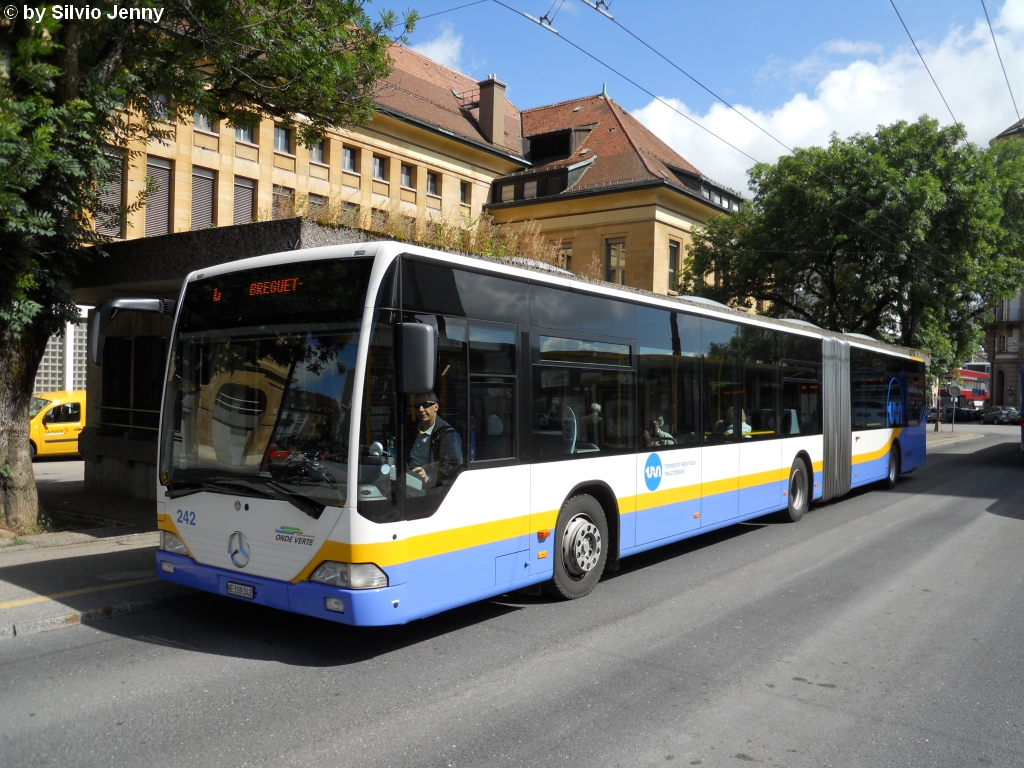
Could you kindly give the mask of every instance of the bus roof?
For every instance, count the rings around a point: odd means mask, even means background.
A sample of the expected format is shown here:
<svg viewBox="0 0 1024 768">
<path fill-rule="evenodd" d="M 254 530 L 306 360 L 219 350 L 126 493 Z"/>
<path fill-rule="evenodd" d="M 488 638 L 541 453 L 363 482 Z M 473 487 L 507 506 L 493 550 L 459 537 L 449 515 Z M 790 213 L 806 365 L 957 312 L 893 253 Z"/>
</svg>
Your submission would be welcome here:
<svg viewBox="0 0 1024 768">
<path fill-rule="evenodd" d="M 778 328 L 801 335 L 842 339 L 855 346 L 898 354 L 925 363 L 930 362 L 930 356 L 923 351 L 883 342 L 861 334 L 847 334 L 823 329 L 804 320 L 771 318 L 738 310 L 702 297 L 688 296 L 669 296 L 633 287 L 612 284 L 599 280 L 593 280 L 550 265 L 521 257 L 490 257 L 464 253 L 452 253 L 396 241 L 375 241 L 340 245 L 333 245 L 264 255 L 217 265 L 190 274 L 185 282 L 213 275 L 298 261 L 361 256 L 393 258 L 404 253 L 433 258 L 473 269 L 502 274 L 521 279 L 612 298 L 629 300 L 647 305 L 678 309 L 682 307 L 693 313 L 708 316 L 728 316 L 747 325 Z"/>
</svg>

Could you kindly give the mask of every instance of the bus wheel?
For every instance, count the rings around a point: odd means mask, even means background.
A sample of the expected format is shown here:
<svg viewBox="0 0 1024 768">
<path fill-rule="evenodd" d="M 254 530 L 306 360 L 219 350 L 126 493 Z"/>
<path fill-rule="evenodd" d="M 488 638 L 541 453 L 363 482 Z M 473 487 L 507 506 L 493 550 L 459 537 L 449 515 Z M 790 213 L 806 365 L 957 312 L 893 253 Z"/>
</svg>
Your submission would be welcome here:
<svg viewBox="0 0 1024 768">
<path fill-rule="evenodd" d="M 781 513 L 782 520 L 786 522 L 797 522 L 801 519 L 808 508 L 810 499 L 810 480 L 805 462 L 798 457 L 792 465 L 788 485 L 788 508 Z"/>
<path fill-rule="evenodd" d="M 559 515 L 553 546 L 553 580 L 545 585 L 545 592 L 566 599 L 577 599 L 585 596 L 592 591 L 600 579 L 607 561 L 608 527 L 604 510 L 593 496 L 582 494 L 570 499 L 563 507 Z"/>
<path fill-rule="evenodd" d="M 896 487 L 899 478 L 901 466 L 900 450 L 898 444 L 894 442 L 891 448 L 889 457 L 888 473 L 883 485 L 888 489 L 892 489 Z"/>
</svg>

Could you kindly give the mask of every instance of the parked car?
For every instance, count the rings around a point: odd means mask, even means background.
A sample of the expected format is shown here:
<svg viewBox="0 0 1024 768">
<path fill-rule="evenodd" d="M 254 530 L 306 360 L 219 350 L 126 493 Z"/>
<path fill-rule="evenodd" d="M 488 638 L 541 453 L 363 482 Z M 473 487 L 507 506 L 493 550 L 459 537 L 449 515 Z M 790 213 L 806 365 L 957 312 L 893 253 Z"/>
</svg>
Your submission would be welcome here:
<svg viewBox="0 0 1024 768">
<path fill-rule="evenodd" d="M 960 407 L 956 407 L 955 423 L 960 423 L 972 421 L 972 416 L 969 409 Z M 943 410 L 943 423 L 952 423 L 954 406 L 945 406 Z"/>
<path fill-rule="evenodd" d="M 982 423 L 989 424 L 1019 424 L 1021 420 L 1020 414 L 1015 408 L 1008 406 L 995 406 L 985 413 Z"/>
<path fill-rule="evenodd" d="M 926 418 L 927 423 L 935 423 L 938 417 L 938 413 L 937 408 L 933 407 L 927 409 Z"/>
<path fill-rule="evenodd" d="M 34 395 L 30 402 L 30 437 L 32 456 L 42 456 L 79 453 L 78 439 L 86 421 L 86 390 L 50 392 Z"/>
</svg>

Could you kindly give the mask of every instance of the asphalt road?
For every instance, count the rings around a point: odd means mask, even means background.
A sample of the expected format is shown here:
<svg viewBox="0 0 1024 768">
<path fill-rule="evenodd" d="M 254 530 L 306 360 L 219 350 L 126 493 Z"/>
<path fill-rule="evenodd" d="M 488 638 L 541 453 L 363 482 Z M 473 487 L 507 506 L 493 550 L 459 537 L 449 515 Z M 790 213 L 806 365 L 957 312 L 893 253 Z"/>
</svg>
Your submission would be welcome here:
<svg viewBox="0 0 1024 768">
<path fill-rule="evenodd" d="M 1019 451 L 1019 429 L 970 426 L 981 438 L 932 446 L 928 464 L 891 491 L 867 490 L 811 511 L 800 524 L 747 524 L 629 559 L 588 598 L 570 604 L 519 596 L 484 602 L 397 629 L 353 630 L 211 596 L 142 614 L 0 642 L 0 765 L 35 765 L 506 766 L 768 765 L 775 766 L 1023 766 L 1024 758 L 1024 460 Z"/>
</svg>

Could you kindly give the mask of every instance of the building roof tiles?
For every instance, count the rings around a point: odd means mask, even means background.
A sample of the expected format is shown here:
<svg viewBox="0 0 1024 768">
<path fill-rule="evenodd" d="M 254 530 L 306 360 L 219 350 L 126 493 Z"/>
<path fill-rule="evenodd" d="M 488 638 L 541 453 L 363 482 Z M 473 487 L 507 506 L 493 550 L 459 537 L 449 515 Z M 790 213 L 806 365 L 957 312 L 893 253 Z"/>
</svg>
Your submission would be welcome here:
<svg viewBox="0 0 1024 768">
<path fill-rule="evenodd" d="M 478 91 L 479 87 L 477 81 L 416 52 L 395 44 L 389 52 L 394 63 L 394 71 L 375 89 L 374 100 L 380 109 L 424 123 L 468 141 L 486 146 L 521 158 L 520 126 L 520 113 L 513 103 L 506 100 L 504 127 L 504 143 L 495 145 L 488 142 L 482 133 L 478 121 L 478 108 L 466 109 L 457 94 L 466 94 Z"/>
</svg>

